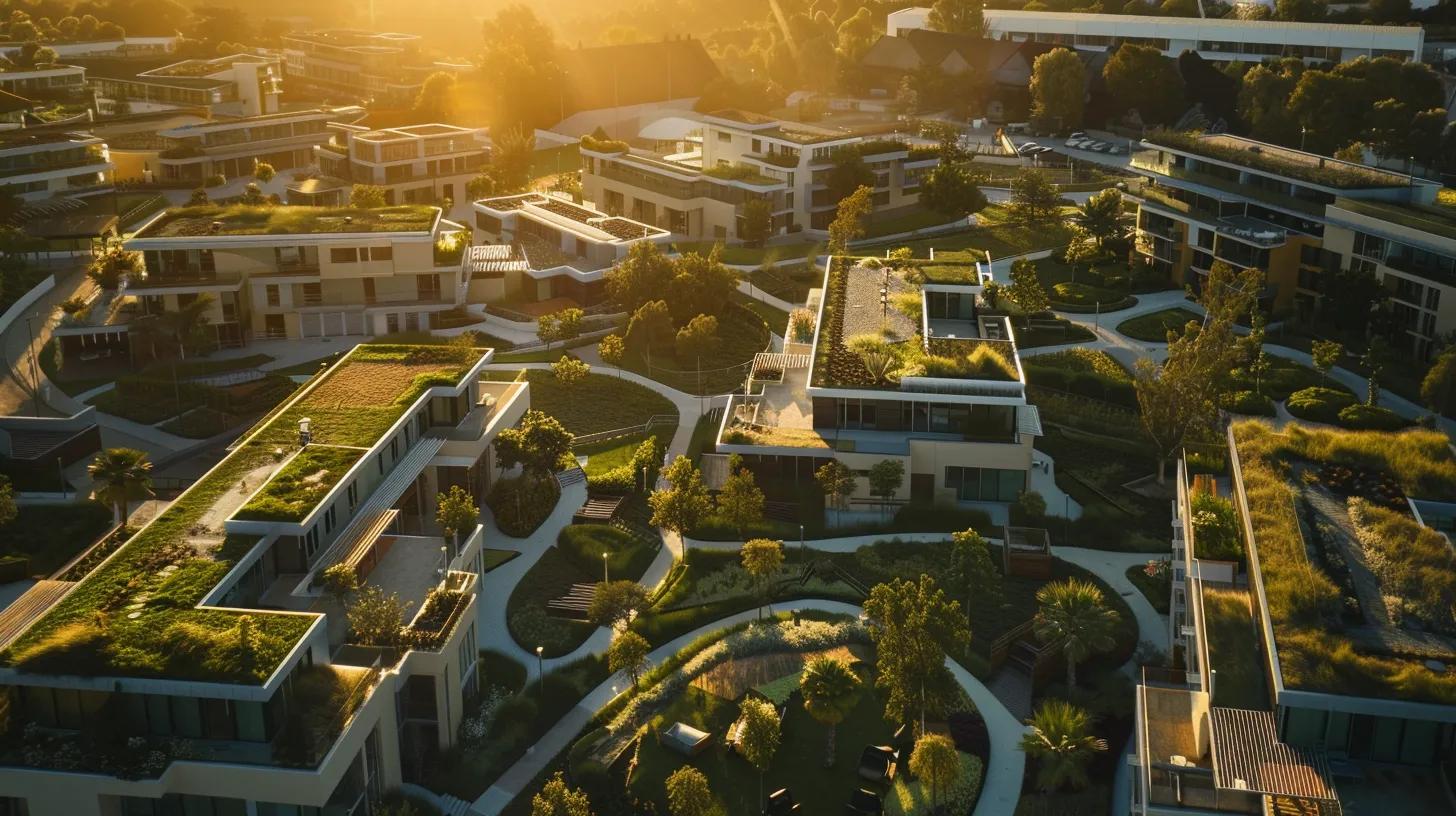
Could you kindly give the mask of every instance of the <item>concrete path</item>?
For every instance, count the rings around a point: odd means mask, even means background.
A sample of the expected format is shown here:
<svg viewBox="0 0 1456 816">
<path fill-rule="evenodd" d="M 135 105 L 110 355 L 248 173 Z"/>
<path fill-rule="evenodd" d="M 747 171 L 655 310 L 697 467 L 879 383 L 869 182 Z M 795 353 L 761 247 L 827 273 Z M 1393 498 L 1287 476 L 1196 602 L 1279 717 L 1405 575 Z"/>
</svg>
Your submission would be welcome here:
<svg viewBox="0 0 1456 816">
<path fill-rule="evenodd" d="M 766 292 L 760 287 L 753 285 L 749 279 L 742 279 L 737 284 L 737 290 L 750 297 L 785 312 L 792 312 L 795 308 L 800 308 L 804 304 L 794 304 Z"/>
<path fill-rule="evenodd" d="M 1021 787 L 1025 756 L 1017 746 L 1026 728 L 1013 717 L 979 680 L 948 659 L 946 665 L 985 718 L 991 742 L 991 754 L 975 816 L 1003 816 L 1014 811 Z M 497 816 L 516 796 L 520 795 L 555 756 L 569 745 L 594 716 L 614 698 L 625 682 L 613 676 L 587 695 L 472 804 L 471 811 L 482 816 Z M 648 660 L 653 664 L 660 663 L 703 635 L 757 618 L 757 610 L 748 610 L 724 618 L 678 637 L 651 652 Z M 861 607 L 837 601 L 810 599 L 779 607 L 779 611 L 812 610 L 859 616 Z"/>
<path fill-rule="evenodd" d="M 1128 567 L 1145 565 L 1148 560 L 1161 557 L 1162 553 L 1136 553 L 1108 551 L 1071 547 L 1052 547 L 1053 555 L 1089 571 L 1105 582 L 1127 602 L 1138 624 L 1139 639 L 1148 641 L 1166 653 L 1169 649 L 1168 618 L 1156 611 L 1143 593 L 1133 584 L 1126 574 Z"/>
<path fill-rule="evenodd" d="M 69 410 L 68 397 L 58 388 L 49 382 L 40 368 L 38 356 L 50 337 L 57 318 L 57 305 L 75 295 L 87 300 L 96 290 L 96 286 L 83 274 L 85 264 L 79 261 L 71 264 L 48 264 L 42 267 L 55 275 L 56 283 L 52 289 L 40 297 L 28 312 L 31 318 L 29 325 L 24 317 L 16 319 L 0 336 L 0 348 L 4 354 L 5 369 L 0 374 L 0 415 L 37 415 L 36 390 L 40 390 L 39 415 L 46 416 L 72 415 L 76 410 Z M 31 354 L 36 355 L 34 379 L 32 375 Z"/>
</svg>

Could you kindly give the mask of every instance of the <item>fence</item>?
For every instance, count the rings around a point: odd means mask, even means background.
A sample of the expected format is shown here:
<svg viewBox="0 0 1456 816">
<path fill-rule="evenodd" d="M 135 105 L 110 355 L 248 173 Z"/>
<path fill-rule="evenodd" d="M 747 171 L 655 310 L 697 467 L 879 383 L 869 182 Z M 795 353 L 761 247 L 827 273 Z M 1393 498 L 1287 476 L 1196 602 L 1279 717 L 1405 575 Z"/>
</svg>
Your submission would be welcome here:
<svg viewBox="0 0 1456 816">
<path fill-rule="evenodd" d="M 588 434 L 579 435 L 574 438 L 573 445 L 577 446 L 588 445 L 641 433 L 645 435 L 650 433 L 653 428 L 667 426 L 676 427 L 678 423 L 677 415 L 658 414 L 650 417 L 646 422 L 639 426 L 630 426 Z"/>
</svg>

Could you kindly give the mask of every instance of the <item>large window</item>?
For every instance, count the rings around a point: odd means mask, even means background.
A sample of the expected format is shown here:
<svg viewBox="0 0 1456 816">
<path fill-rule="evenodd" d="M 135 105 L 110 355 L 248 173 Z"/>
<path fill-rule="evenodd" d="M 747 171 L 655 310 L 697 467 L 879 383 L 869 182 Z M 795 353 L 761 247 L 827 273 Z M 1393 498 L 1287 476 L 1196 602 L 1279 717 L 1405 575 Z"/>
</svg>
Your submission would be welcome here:
<svg viewBox="0 0 1456 816">
<path fill-rule="evenodd" d="M 945 487 L 955 489 L 957 499 L 965 501 L 986 501 L 1009 502 L 1016 500 L 1026 486 L 1026 472 L 1021 470 L 948 466 L 945 470 Z"/>
</svg>

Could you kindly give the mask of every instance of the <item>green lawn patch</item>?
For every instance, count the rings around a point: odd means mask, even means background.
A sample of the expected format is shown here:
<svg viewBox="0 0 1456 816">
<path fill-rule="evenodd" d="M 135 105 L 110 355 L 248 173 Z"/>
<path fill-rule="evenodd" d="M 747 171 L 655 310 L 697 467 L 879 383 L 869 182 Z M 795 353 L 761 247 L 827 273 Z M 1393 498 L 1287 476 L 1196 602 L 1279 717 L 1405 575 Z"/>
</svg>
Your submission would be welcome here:
<svg viewBox="0 0 1456 816">
<path fill-rule="evenodd" d="M 806 264 L 801 263 L 770 268 L 760 268 L 745 274 L 745 278 L 755 287 L 769 294 L 794 304 L 804 304 L 810 289 L 818 287 L 823 277 L 823 270 L 819 267 L 810 267 Z"/>
<path fill-rule="evenodd" d="M 520 555 L 520 552 L 515 550 L 506 550 L 490 548 L 484 548 L 482 551 L 482 568 L 484 572 L 488 572 L 512 560 Z"/>
<path fill-rule="evenodd" d="M 1217 671 L 1214 704 L 1225 707 L 1261 710 L 1269 708 L 1268 690 L 1264 676 L 1261 641 L 1255 628 L 1249 594 L 1246 590 L 1223 589 L 1205 587 L 1202 591 L 1205 631 L 1208 641 L 1210 668 Z"/>
<path fill-rule="evenodd" d="M 876 219 L 873 215 L 866 227 L 865 238 L 871 239 L 937 227 L 959 221 L 964 224 L 966 220 L 932 210 L 918 207 L 911 211 L 886 218 Z"/>
<path fill-rule="evenodd" d="M 571 433 L 581 435 L 644 425 L 652 416 L 662 414 L 677 416 L 677 410 L 672 401 L 650 389 L 597 367 L 583 381 L 563 385 L 550 370 L 531 369 L 524 373 L 530 385 L 531 407 L 554 417 Z M 498 372 L 489 373 L 492 380 L 515 380 L 517 372 Z"/>
<path fill-rule="evenodd" d="M 302 521 L 339 482 L 345 474 L 365 453 L 364 449 L 323 446 L 310 444 L 283 467 L 236 513 L 235 518 L 245 520 Z"/>
<path fill-rule="evenodd" d="M 739 387 L 746 377 L 747 365 L 757 353 L 764 351 L 769 343 L 769 325 L 753 309 L 736 307 L 726 310 L 719 318 L 719 347 L 716 352 L 698 359 L 680 359 L 670 345 L 654 350 L 650 360 L 645 356 L 629 356 L 623 367 L 686 393 L 704 395 L 727 393 Z"/>
<path fill-rule="evenodd" d="M 979 225 L 965 230 L 938 234 L 932 237 L 860 248 L 855 251 L 866 255 L 877 254 L 885 247 L 908 246 L 917 258 L 928 258 L 930 249 L 934 248 L 937 261 L 966 263 L 985 260 L 985 252 L 989 251 L 993 259 L 1064 246 L 1070 240 L 1070 229 L 1061 219 L 1047 224 L 1023 224 L 1013 220 L 1007 208 L 1002 205 L 991 205 L 976 213 Z"/>
<path fill-rule="evenodd" d="M 786 334 L 789 317 L 788 313 L 766 303 L 739 293 L 735 295 L 735 300 L 751 312 L 761 318 L 771 331 L 781 336 Z"/>
<path fill-rule="evenodd" d="M 1018 348 L 1031 348 L 1045 346 L 1061 345 L 1094 341 L 1096 337 L 1091 330 L 1062 317 L 1037 317 L 1028 325 L 1015 328 L 1015 337 Z"/>
<path fill-rule="evenodd" d="M 598 627 L 583 620 L 572 620 L 548 614 L 547 601 L 566 595 L 573 583 L 598 583 L 601 579 L 600 564 L 595 571 L 584 568 L 560 546 L 549 547 L 516 585 L 508 602 L 507 625 L 514 640 L 524 649 L 531 651 L 541 645 L 546 657 L 557 657 L 569 653 L 579 646 Z"/>
<path fill-rule="evenodd" d="M 588 457 L 584 470 L 589 478 L 601 476 L 617 468 L 630 463 L 637 449 L 648 436 L 638 433 L 592 445 L 578 446 L 573 449 L 573 455 Z M 651 434 L 665 451 L 676 431 L 676 427 L 658 427 Z"/>
<path fill-rule="evenodd" d="M 1183 326 L 1190 321 L 1201 321 L 1201 316 L 1191 310 L 1180 307 L 1174 307 L 1128 319 L 1117 326 L 1118 332 L 1131 338 L 1146 342 L 1166 342 L 1168 331 L 1181 332 Z"/>
<path fill-rule="evenodd" d="M 1267 352 L 1265 356 L 1269 368 L 1259 380 L 1257 391 L 1275 401 L 1283 401 L 1296 391 L 1312 387 L 1323 387 L 1349 392 L 1345 386 L 1322 376 L 1312 368 L 1290 359 Z M 1255 378 L 1244 366 L 1230 371 L 1230 387 L 1236 390 L 1255 391 Z"/>
<path fill-rule="evenodd" d="M 1046 434 L 1035 441 L 1035 448 L 1054 457 L 1056 484 L 1083 507 L 1083 516 L 1068 525 L 1057 519 L 1048 519 L 1045 525 L 1056 543 L 1107 550 L 1164 553 L 1169 551 L 1168 533 L 1171 515 L 1168 501 L 1150 498 L 1123 488 L 1124 484 L 1155 472 L 1156 464 L 1140 438 L 1136 414 L 1116 409 L 1108 411 L 1108 431 L 1121 431 L 1122 440 L 1111 440 L 1059 427 L 1049 427 Z M 1083 400 L 1073 402 L 1068 410 L 1079 417 L 1094 411 L 1099 403 Z M 1047 511 L 1054 515 L 1064 515 L 1063 507 L 1050 506 Z M 1039 407 L 1053 404 L 1037 395 L 1034 400 Z M 1057 422 L 1044 412 L 1044 421 Z"/>
<path fill-rule="evenodd" d="M 0 557 L 21 556 L 29 560 L 26 576 L 48 576 L 94 542 L 98 537 L 112 526 L 113 512 L 102 504 L 92 501 L 80 503 L 61 505 L 21 505 L 14 520 L 0 528 Z"/>
</svg>

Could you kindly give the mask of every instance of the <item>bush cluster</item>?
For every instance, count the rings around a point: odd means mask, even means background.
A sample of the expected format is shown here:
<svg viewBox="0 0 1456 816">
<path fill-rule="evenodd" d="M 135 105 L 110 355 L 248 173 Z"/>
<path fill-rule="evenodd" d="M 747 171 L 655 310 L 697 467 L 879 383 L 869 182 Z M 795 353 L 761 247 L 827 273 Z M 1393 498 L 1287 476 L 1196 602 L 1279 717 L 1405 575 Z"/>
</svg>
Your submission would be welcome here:
<svg viewBox="0 0 1456 816">
<path fill-rule="evenodd" d="M 1220 408 L 1236 414 L 1270 417 L 1275 416 L 1276 412 L 1273 402 L 1269 397 L 1249 390 L 1227 392 L 1220 396 L 1218 403 Z"/>
<path fill-rule="evenodd" d="M 1355 404 L 1355 397 L 1347 392 L 1324 387 L 1312 387 L 1293 392 L 1285 405 L 1292 416 L 1310 421 L 1332 424 L 1338 422 L 1340 411 Z"/>
<path fill-rule="evenodd" d="M 527 537 L 539 527 L 553 511 L 560 494 L 560 486 L 553 477 L 536 478 L 521 476 L 498 480 L 492 487 L 486 501 L 500 529 L 508 535 L 519 538 Z"/>
</svg>

